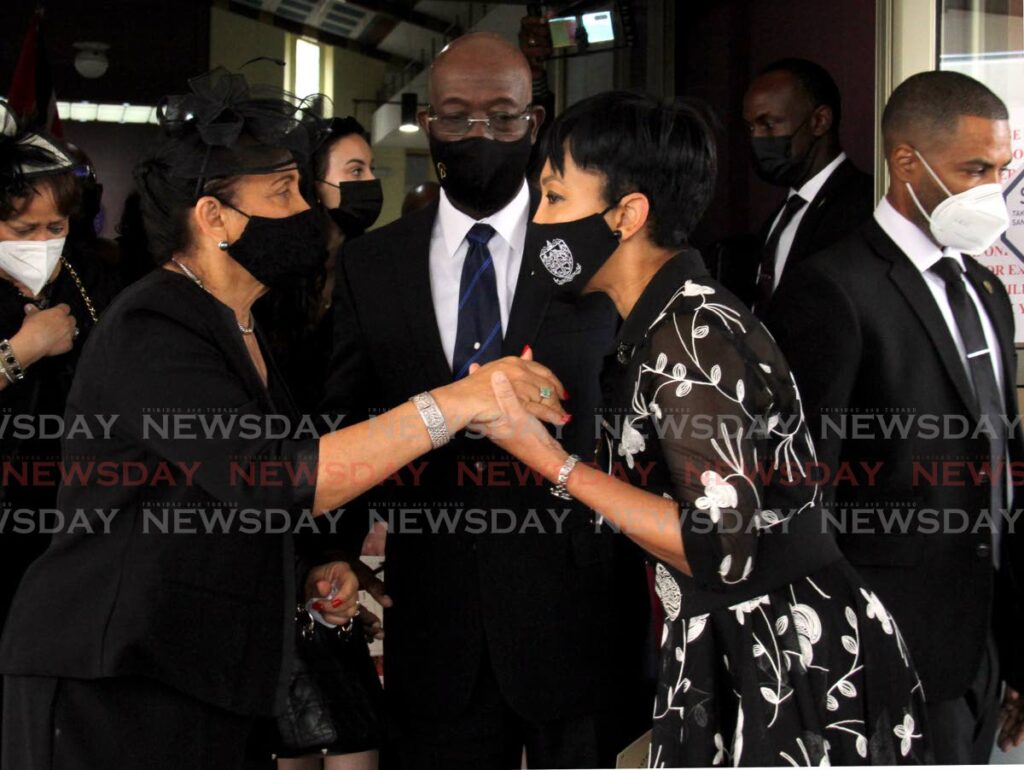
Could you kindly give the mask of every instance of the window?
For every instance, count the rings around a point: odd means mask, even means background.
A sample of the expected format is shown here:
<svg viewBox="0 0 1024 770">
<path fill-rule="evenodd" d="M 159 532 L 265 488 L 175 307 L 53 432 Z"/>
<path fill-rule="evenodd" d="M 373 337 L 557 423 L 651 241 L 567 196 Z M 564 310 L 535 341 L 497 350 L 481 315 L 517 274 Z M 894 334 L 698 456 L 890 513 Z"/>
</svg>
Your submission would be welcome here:
<svg viewBox="0 0 1024 770">
<path fill-rule="evenodd" d="M 294 80 L 292 88 L 295 94 L 301 98 L 322 92 L 321 71 L 321 46 L 317 43 L 297 36 L 294 40 L 293 57 L 293 76 Z"/>
</svg>

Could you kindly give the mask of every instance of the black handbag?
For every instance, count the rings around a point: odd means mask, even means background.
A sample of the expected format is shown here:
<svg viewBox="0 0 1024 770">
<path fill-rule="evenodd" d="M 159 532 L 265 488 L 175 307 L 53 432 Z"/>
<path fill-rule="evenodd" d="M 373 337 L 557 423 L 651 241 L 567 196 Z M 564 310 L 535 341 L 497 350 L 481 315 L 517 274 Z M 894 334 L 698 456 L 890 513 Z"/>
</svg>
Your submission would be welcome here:
<svg viewBox="0 0 1024 770">
<path fill-rule="evenodd" d="M 296 617 L 296 643 L 289 686 L 284 711 L 276 718 L 282 749 L 277 756 L 298 755 L 324 751 L 340 754 L 379 749 L 382 738 L 383 690 L 365 640 L 359 629 L 345 631 L 340 628 L 329 628 L 317 622 L 299 604 Z"/>
</svg>

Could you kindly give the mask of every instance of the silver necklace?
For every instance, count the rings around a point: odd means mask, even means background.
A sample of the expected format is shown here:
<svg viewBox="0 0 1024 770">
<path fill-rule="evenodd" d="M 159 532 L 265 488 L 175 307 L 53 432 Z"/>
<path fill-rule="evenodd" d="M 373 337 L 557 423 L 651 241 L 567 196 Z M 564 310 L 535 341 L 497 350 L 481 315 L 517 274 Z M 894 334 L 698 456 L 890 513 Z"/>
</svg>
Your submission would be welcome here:
<svg viewBox="0 0 1024 770">
<path fill-rule="evenodd" d="M 176 258 L 170 260 L 181 270 L 183 274 L 195 283 L 199 288 L 212 294 L 205 286 L 200 278 L 190 269 Z M 254 332 L 254 324 L 247 326 L 236 320 L 236 324 L 240 332 L 244 335 L 252 335 Z"/>
</svg>

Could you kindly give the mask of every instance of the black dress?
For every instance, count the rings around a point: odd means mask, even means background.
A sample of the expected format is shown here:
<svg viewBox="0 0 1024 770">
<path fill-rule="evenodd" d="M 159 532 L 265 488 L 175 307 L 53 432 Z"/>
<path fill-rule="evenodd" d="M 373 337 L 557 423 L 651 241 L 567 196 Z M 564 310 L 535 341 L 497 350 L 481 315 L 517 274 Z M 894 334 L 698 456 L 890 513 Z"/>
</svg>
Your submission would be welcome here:
<svg viewBox="0 0 1024 770">
<path fill-rule="evenodd" d="M 653 558 L 656 591 L 665 610 L 650 766 L 881 764 L 921 763 L 928 757 L 922 688 L 894 619 L 839 553 L 824 527 L 818 486 L 807 476 L 815 457 L 811 437 L 804 424 L 798 392 L 787 365 L 767 331 L 737 299 L 708 276 L 698 253 L 684 251 L 665 265 L 647 287 L 623 325 L 602 377 L 607 407 L 603 419 L 603 461 L 610 472 L 625 476 L 635 485 L 679 502 L 685 554 L 694 575 L 690 576 Z"/>
</svg>

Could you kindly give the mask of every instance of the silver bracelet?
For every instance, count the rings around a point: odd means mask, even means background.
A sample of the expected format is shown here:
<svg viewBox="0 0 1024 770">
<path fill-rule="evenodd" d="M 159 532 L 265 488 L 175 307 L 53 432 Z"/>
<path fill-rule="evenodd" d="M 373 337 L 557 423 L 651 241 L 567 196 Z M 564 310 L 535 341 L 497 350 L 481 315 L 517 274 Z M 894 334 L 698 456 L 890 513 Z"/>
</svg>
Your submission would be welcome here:
<svg viewBox="0 0 1024 770">
<path fill-rule="evenodd" d="M 451 438 L 444 416 L 434 399 L 429 392 L 424 392 L 414 396 L 409 399 L 416 407 L 427 429 L 434 450 L 448 444 Z"/>
<path fill-rule="evenodd" d="M 550 493 L 554 496 L 564 500 L 573 500 L 572 495 L 568 492 L 567 485 L 570 475 L 580 460 L 579 456 L 575 455 L 570 455 L 561 467 L 558 473 L 557 484 L 550 488 Z"/>
<path fill-rule="evenodd" d="M 24 378 L 24 370 L 17 358 L 7 338 L 0 341 L 0 368 L 5 376 L 11 384 L 20 381 Z"/>
</svg>

